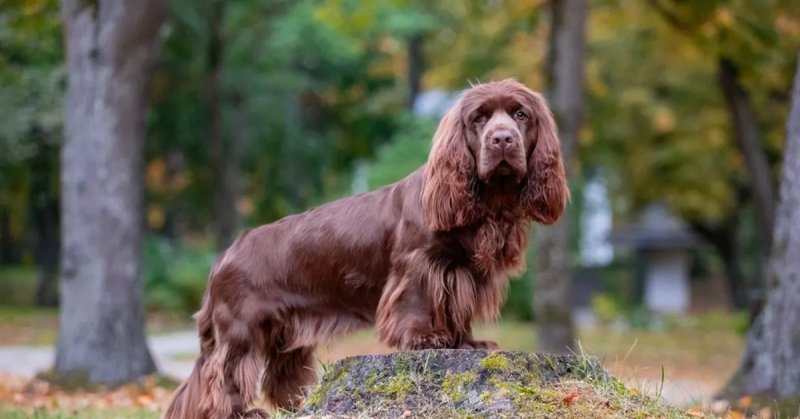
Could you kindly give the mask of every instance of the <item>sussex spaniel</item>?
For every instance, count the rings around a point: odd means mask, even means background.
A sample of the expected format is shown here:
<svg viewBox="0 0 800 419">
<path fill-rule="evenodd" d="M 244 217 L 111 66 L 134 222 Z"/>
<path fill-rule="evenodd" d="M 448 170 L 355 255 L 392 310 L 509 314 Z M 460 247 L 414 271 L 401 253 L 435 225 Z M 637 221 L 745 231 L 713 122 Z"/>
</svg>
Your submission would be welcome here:
<svg viewBox="0 0 800 419">
<path fill-rule="evenodd" d="M 264 410 L 246 410 L 260 386 L 271 403 L 282 408 L 295 409 L 303 402 L 303 390 L 315 382 L 314 347 L 332 337 L 376 324 L 382 342 L 401 350 L 436 348 L 497 348 L 497 343 L 477 340 L 472 336 L 471 321 L 496 319 L 507 291 L 508 278 L 523 271 L 531 221 L 550 225 L 562 214 L 569 196 L 555 123 L 543 97 L 512 79 L 477 85 L 466 91 L 443 118 L 435 134 L 427 164 L 400 181 L 377 190 L 339 200 L 243 233 L 220 257 L 211 270 L 202 308 L 196 315 L 202 352 L 190 377 L 180 386 L 165 417 L 172 419 L 195 418 L 263 417 Z"/>
</svg>

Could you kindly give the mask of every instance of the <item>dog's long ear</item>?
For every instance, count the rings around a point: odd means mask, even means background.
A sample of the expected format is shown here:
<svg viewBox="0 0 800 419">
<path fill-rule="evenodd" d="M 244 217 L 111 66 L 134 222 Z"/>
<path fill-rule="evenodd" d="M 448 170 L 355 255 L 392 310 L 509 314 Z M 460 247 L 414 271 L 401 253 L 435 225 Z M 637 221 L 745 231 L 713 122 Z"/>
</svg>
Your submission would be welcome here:
<svg viewBox="0 0 800 419">
<path fill-rule="evenodd" d="M 552 224 L 562 215 L 570 195 L 567 183 L 564 164 L 562 157 L 556 122 L 545 100 L 539 93 L 529 92 L 533 112 L 532 119 L 535 124 L 536 141 L 528 162 L 528 172 L 527 183 L 522 193 L 522 205 L 527 215 L 535 221 L 544 224 Z"/>
<path fill-rule="evenodd" d="M 465 135 L 465 128 L 461 113 L 461 99 L 441 120 L 433 139 L 433 143 L 425 171 L 422 195 L 423 211 L 430 229 L 434 231 L 446 231 L 469 224 L 477 218 L 476 167 L 474 159 L 467 146 Z"/>
</svg>

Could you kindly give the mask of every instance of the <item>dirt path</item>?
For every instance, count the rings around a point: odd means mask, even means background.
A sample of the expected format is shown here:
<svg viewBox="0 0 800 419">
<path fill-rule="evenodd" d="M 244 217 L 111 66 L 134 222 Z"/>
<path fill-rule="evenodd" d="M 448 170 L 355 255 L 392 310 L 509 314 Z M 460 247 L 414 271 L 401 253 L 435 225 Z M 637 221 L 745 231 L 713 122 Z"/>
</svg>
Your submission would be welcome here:
<svg viewBox="0 0 800 419">
<path fill-rule="evenodd" d="M 193 362 L 186 355 L 199 353 L 199 346 L 195 331 L 188 331 L 159 336 L 148 337 L 148 343 L 160 371 L 174 378 L 185 378 L 190 373 Z M 55 348 L 51 346 L 0 346 L 0 373 L 4 373 L 27 377 L 34 377 L 37 372 L 51 368 L 55 357 Z"/>
</svg>

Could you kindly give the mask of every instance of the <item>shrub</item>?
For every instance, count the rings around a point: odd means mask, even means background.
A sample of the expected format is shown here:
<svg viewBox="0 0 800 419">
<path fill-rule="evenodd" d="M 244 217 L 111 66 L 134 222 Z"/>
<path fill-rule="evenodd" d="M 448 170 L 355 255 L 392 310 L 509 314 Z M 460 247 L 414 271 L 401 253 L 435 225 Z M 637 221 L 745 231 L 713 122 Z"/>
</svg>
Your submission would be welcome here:
<svg viewBox="0 0 800 419">
<path fill-rule="evenodd" d="M 165 311 L 183 313 L 192 313 L 199 308 L 206 283 L 207 276 L 216 254 L 210 246 L 183 242 L 173 243 L 158 237 L 148 236 L 145 241 L 143 261 L 143 273 L 145 281 L 145 296 L 148 309 L 159 311 Z"/>
</svg>

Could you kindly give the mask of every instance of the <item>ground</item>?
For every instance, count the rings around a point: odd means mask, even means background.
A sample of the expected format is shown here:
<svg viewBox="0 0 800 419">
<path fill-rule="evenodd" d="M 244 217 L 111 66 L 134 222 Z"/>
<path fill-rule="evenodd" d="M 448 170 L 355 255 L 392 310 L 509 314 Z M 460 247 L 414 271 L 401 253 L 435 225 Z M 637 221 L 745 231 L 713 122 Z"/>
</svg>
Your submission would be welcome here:
<svg viewBox="0 0 800 419">
<path fill-rule="evenodd" d="M 685 410 L 708 401 L 715 391 L 724 384 L 736 367 L 741 355 L 744 340 L 725 313 L 696 317 L 687 317 L 665 322 L 660 330 L 640 330 L 609 326 L 583 329 L 580 334 L 582 351 L 598 357 L 606 368 L 633 390 L 661 397 Z M 27 417 L 36 408 L 40 418 L 78 418 L 109 417 L 107 408 L 114 407 L 114 417 L 129 418 L 155 418 L 168 401 L 171 389 L 154 380 L 110 392 L 69 394 L 55 389 L 41 382 L 30 383 L 30 375 L 51 364 L 53 354 L 50 345 L 55 335 L 56 312 L 22 311 L 1 308 L 0 316 L 0 417 Z M 173 319 L 152 318 L 150 346 L 162 371 L 180 379 L 189 373 L 197 349 L 195 333 L 186 330 L 187 324 Z M 497 324 L 478 327 L 476 332 L 479 337 L 498 341 L 504 350 L 535 351 L 535 330 L 531 324 L 516 322 L 502 322 Z M 323 365 L 350 355 L 387 353 L 390 349 L 377 342 L 374 332 L 364 331 L 332 343 L 320 349 L 318 356 Z M 69 412 L 81 412 L 77 417 Z"/>
</svg>

